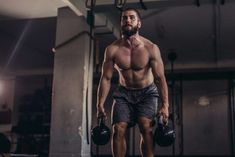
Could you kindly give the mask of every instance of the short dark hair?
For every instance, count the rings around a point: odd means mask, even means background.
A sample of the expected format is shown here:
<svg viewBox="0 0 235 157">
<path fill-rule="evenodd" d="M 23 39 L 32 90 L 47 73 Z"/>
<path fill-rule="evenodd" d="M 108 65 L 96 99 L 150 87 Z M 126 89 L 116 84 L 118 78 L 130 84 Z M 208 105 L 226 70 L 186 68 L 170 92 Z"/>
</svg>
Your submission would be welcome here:
<svg viewBox="0 0 235 157">
<path fill-rule="evenodd" d="M 139 11 L 137 9 L 133 8 L 126 8 L 121 11 L 120 20 L 122 17 L 123 12 L 130 11 L 134 11 L 137 15 L 139 19 L 140 20 L 141 20 L 141 16 Z"/>
</svg>

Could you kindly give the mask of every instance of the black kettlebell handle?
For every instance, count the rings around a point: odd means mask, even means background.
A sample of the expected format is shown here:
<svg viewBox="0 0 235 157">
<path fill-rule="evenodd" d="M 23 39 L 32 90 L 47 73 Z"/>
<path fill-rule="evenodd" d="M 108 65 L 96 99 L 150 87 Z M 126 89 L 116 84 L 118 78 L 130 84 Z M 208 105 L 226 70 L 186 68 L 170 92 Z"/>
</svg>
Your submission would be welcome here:
<svg viewBox="0 0 235 157">
<path fill-rule="evenodd" d="M 100 127 L 105 126 L 105 116 L 102 116 L 98 118 L 98 124 Z"/>
<path fill-rule="evenodd" d="M 168 121 L 164 121 L 163 119 L 163 115 L 159 115 L 158 118 L 158 122 L 159 124 L 168 125 Z"/>
</svg>

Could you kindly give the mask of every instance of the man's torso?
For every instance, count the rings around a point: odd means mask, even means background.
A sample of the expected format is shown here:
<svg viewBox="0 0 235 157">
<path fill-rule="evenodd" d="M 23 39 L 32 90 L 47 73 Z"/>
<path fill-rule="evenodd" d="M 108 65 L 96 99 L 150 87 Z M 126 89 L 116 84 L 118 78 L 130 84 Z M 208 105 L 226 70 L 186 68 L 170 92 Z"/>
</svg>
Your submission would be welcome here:
<svg viewBox="0 0 235 157">
<path fill-rule="evenodd" d="M 123 86 L 127 87 L 128 88 L 143 88 L 149 85 L 153 82 L 153 77 L 151 72 L 150 61 L 151 56 L 150 51 L 151 51 L 152 43 L 148 41 L 141 37 L 140 40 L 134 41 L 135 42 L 133 45 L 129 45 L 121 41 L 121 40 L 116 42 L 114 45 L 118 47 L 115 50 L 113 58 L 115 66 L 119 74 L 119 83 Z"/>
</svg>

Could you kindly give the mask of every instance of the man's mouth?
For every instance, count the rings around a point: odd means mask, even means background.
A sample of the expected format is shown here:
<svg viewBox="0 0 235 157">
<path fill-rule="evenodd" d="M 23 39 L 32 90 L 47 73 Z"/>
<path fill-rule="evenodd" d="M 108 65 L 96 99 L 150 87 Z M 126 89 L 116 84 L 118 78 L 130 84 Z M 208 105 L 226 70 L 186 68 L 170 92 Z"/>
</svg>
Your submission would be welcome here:
<svg viewBox="0 0 235 157">
<path fill-rule="evenodd" d="M 132 25 L 125 25 L 125 28 L 129 28 L 130 27 L 131 29 Z"/>
<path fill-rule="evenodd" d="M 133 26 L 130 24 L 126 24 L 125 27 L 131 26 L 129 27 Z"/>
</svg>

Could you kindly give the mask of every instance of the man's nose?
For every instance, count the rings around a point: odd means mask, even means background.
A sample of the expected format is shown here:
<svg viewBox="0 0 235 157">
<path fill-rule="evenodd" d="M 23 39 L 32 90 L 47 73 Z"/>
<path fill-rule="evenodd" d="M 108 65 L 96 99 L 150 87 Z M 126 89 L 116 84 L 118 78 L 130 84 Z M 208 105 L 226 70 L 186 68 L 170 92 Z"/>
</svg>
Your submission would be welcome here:
<svg viewBox="0 0 235 157">
<path fill-rule="evenodd" d="M 131 21 L 130 17 L 127 17 L 126 20 L 127 23 L 130 23 Z"/>
<path fill-rule="evenodd" d="M 130 19 L 130 18 L 126 20 L 126 24 L 130 25 L 132 22 Z"/>
</svg>

